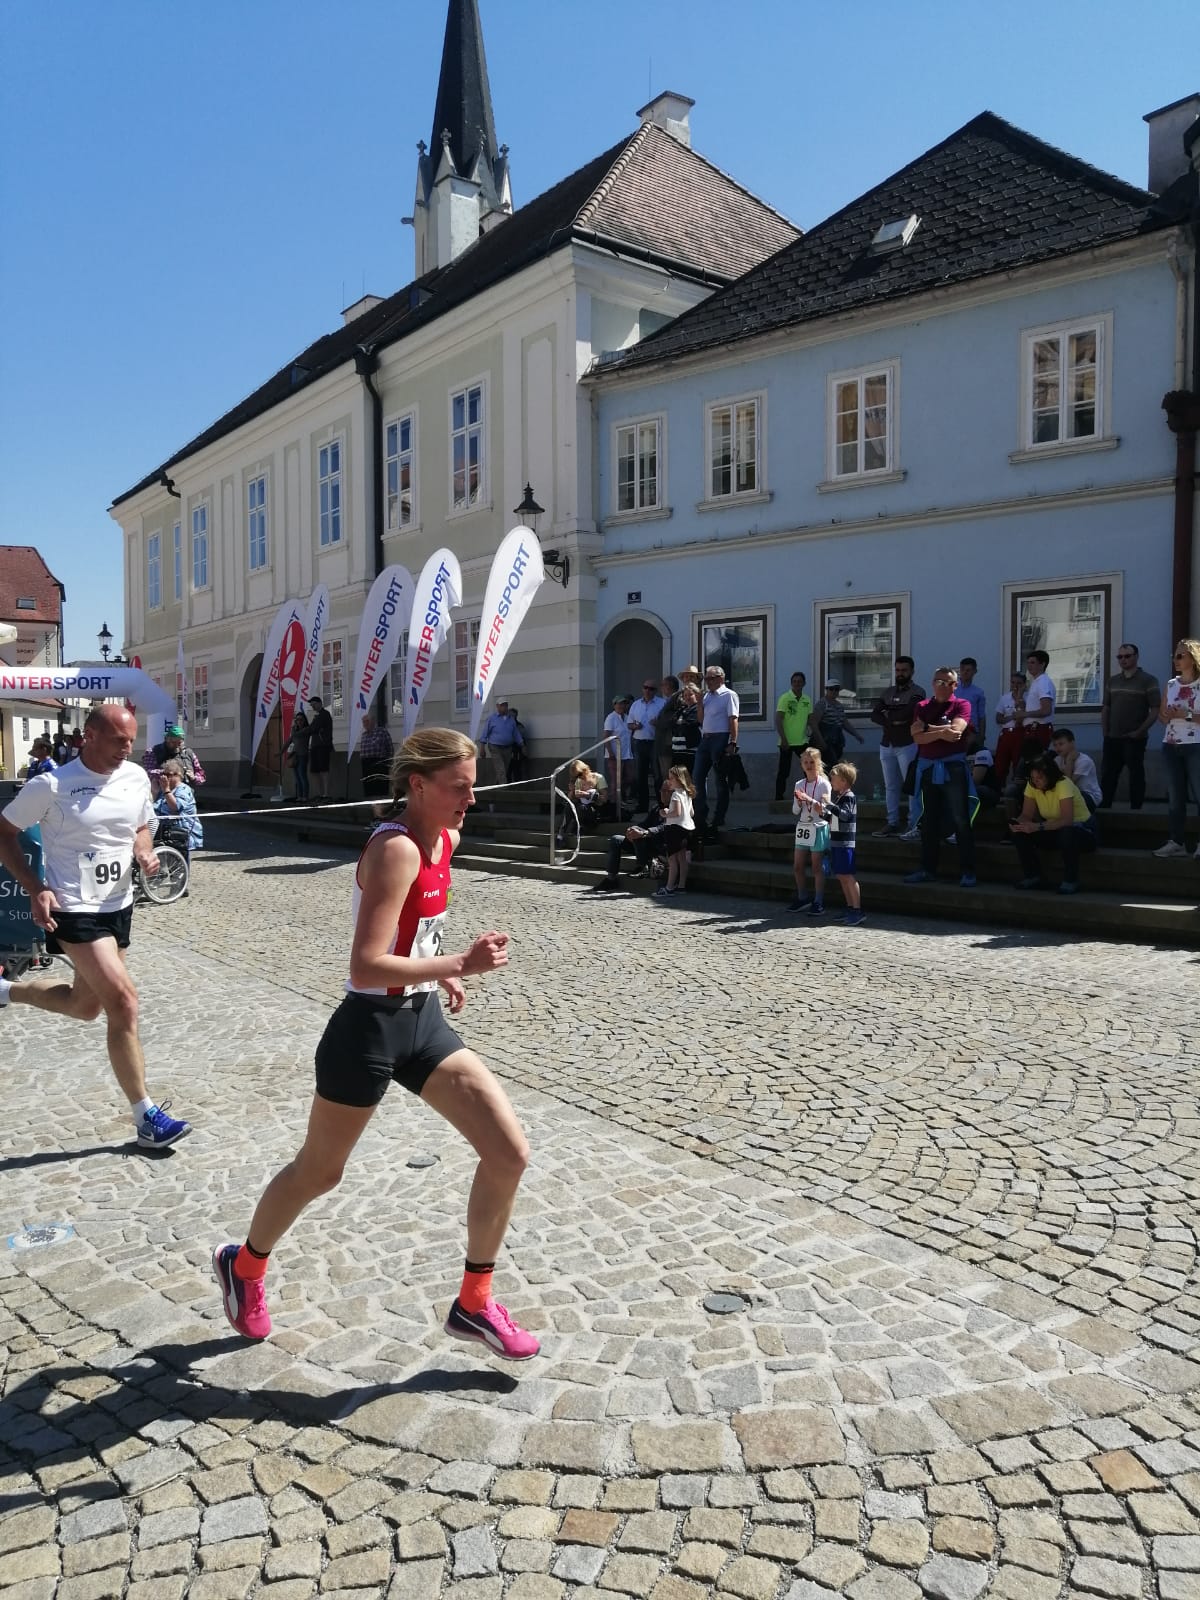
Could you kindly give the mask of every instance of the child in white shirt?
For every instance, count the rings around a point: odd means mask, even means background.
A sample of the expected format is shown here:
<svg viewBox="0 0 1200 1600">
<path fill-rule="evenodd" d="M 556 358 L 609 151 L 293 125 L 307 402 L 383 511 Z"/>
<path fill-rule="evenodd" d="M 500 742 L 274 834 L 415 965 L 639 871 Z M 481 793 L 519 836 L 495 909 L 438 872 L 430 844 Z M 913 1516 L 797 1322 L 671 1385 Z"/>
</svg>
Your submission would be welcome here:
<svg viewBox="0 0 1200 1600">
<path fill-rule="evenodd" d="M 668 876 L 666 884 L 655 892 L 656 898 L 668 898 L 685 891 L 688 872 L 689 854 L 695 831 L 693 800 L 696 792 L 691 773 L 687 767 L 680 765 L 669 769 L 665 783 L 669 798 L 667 806 L 659 811 L 666 826 L 664 841 L 667 857 Z"/>
</svg>

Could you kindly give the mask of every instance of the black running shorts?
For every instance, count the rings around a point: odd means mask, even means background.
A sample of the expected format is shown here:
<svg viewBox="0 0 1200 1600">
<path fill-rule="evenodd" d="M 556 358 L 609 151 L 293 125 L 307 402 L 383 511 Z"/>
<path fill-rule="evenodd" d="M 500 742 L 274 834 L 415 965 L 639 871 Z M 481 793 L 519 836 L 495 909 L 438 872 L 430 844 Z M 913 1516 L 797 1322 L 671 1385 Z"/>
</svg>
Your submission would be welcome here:
<svg viewBox="0 0 1200 1600">
<path fill-rule="evenodd" d="M 437 993 L 428 991 L 409 997 L 372 996 L 348 994 L 331 1017 L 316 1051 L 316 1088 L 321 1097 L 340 1104 L 359 1107 L 375 1106 L 382 1100 L 391 1080 L 419 1096 L 430 1074 L 451 1055 L 465 1047 L 444 1019 Z"/>
<path fill-rule="evenodd" d="M 65 953 L 64 946 L 92 943 L 105 938 L 113 938 L 119 949 L 129 948 L 133 909 L 131 905 L 114 911 L 73 911 L 55 910 L 52 915 L 57 925 L 55 932 L 47 931 L 45 935 L 46 950 L 49 954 L 58 955 Z"/>
</svg>

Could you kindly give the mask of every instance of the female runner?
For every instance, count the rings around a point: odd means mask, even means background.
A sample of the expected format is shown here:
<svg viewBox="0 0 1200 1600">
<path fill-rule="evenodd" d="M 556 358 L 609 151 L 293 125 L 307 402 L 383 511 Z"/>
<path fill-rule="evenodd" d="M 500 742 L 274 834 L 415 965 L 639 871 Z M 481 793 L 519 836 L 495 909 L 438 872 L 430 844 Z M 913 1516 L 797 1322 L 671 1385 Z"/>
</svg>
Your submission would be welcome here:
<svg viewBox="0 0 1200 1600">
<path fill-rule="evenodd" d="M 445 989 L 452 1015 L 465 1004 L 464 977 L 495 971 L 508 963 L 508 933 L 482 933 L 462 954 L 441 953 L 452 855 L 467 808 L 473 804 L 476 746 L 453 729 L 418 730 L 403 742 L 391 768 L 392 799 L 408 798 L 402 820 L 385 820 L 376 828 L 359 858 L 353 900 L 354 930 L 346 997 L 330 1020 L 316 1052 L 316 1088 L 304 1143 L 295 1158 L 271 1180 L 257 1206 L 244 1245 L 218 1245 L 212 1257 L 227 1319 L 244 1336 L 261 1341 L 272 1329 L 262 1290 L 270 1252 L 311 1201 L 338 1186 L 348 1158 L 393 1079 L 421 1098 L 465 1136 L 479 1156 L 467 1208 L 467 1258 L 462 1284 L 444 1327 L 455 1338 L 481 1343 L 503 1358 L 522 1361 L 538 1354 L 539 1340 L 518 1326 L 491 1294 L 493 1271 L 529 1154 L 525 1136 L 501 1084 L 445 1022 L 436 989 Z"/>
</svg>

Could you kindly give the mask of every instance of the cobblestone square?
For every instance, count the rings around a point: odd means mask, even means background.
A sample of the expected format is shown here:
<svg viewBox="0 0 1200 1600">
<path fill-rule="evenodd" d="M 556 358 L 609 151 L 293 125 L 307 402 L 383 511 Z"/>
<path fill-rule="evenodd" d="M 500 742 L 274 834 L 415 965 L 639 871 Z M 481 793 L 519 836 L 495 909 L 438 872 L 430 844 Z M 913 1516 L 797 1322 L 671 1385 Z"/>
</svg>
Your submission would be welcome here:
<svg viewBox="0 0 1200 1600">
<path fill-rule="evenodd" d="M 103 1053 L 103 1031 L 15 1007 L 0 1013 L 7 1109 L 0 1130 L 0 1594 L 48 1600 L 325 1596 L 598 1597 L 902 1600 L 1048 1600 L 1057 1595 L 1200 1600 L 1200 1133 L 1193 954 L 880 918 L 854 930 L 730 898 L 606 898 L 538 881 L 459 872 L 449 919 L 454 940 L 494 926 L 513 933 L 512 965 L 470 989 L 460 1031 L 506 1081 L 534 1147 L 496 1287 L 543 1343 L 543 1356 L 515 1370 L 447 1340 L 440 1325 L 459 1278 L 471 1154 L 445 1125 L 401 1090 L 390 1091 L 337 1191 L 314 1205 L 272 1258 L 272 1340 L 248 1346 L 225 1323 L 208 1265 L 214 1243 L 242 1236 L 262 1183 L 299 1145 L 311 1096 L 313 1048 L 345 977 L 352 868 L 348 854 L 213 825 L 188 901 L 136 913 L 131 963 L 141 990 L 150 1087 L 196 1126 L 173 1152 L 139 1155 Z M 54 1222 L 75 1232 L 33 1249 L 28 1231 Z M 728 1316 L 704 1309 L 713 1293 L 737 1297 Z"/>
</svg>

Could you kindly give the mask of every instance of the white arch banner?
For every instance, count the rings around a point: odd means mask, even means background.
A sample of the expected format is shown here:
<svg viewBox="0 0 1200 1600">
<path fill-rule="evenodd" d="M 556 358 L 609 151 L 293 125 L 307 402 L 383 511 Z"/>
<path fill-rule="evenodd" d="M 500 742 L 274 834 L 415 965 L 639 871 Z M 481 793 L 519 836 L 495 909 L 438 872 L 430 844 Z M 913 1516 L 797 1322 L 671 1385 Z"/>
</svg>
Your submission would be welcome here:
<svg viewBox="0 0 1200 1600">
<path fill-rule="evenodd" d="M 519 524 L 506 535 L 494 558 L 486 588 L 475 665 L 469 737 L 476 740 L 484 707 L 506 655 L 535 595 L 545 576 L 541 549 L 535 534 L 527 527 Z"/>
<path fill-rule="evenodd" d="M 407 738 L 414 728 L 431 680 L 433 662 L 446 639 L 451 625 L 451 610 L 462 602 L 462 581 L 460 565 L 452 550 L 443 548 L 432 554 L 424 565 L 417 583 L 409 631 L 404 691 L 403 735 Z"/>
<path fill-rule="evenodd" d="M 174 699 L 142 670 L 128 666 L 68 666 L 34 669 L 19 669 L 0 664 L 0 699 L 34 699 L 45 696 L 99 700 L 124 699 L 145 712 L 162 716 L 173 715 L 175 708 Z"/>
</svg>

